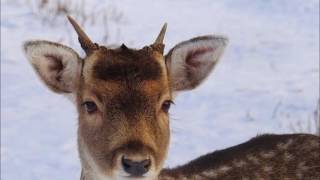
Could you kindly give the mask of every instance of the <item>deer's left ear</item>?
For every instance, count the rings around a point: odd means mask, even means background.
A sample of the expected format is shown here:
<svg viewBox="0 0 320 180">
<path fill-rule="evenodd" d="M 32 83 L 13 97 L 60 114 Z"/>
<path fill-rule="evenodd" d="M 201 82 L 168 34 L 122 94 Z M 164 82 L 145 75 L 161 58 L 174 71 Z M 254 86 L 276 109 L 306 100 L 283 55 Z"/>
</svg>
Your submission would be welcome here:
<svg viewBox="0 0 320 180">
<path fill-rule="evenodd" d="M 196 87 L 208 76 L 215 66 L 223 53 L 228 41 L 227 38 L 219 36 L 203 36 L 201 37 L 197 37 L 180 43 L 170 50 L 169 52 L 165 57 L 166 63 L 169 73 L 171 81 L 171 87 L 173 91 L 190 90 Z"/>
</svg>

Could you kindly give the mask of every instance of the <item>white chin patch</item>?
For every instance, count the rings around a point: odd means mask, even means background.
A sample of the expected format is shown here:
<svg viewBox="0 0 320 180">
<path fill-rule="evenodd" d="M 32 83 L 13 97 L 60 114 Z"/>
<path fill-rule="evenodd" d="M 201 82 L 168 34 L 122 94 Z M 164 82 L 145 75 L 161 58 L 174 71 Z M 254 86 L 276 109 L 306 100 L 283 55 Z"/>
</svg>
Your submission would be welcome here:
<svg viewBox="0 0 320 180">
<path fill-rule="evenodd" d="M 153 180 L 157 179 L 155 178 L 156 174 L 155 176 L 155 171 L 151 169 L 149 169 L 151 170 L 142 176 L 140 177 L 133 177 L 131 176 L 121 168 L 122 169 L 120 169 L 114 173 L 115 175 L 114 180 Z"/>
</svg>

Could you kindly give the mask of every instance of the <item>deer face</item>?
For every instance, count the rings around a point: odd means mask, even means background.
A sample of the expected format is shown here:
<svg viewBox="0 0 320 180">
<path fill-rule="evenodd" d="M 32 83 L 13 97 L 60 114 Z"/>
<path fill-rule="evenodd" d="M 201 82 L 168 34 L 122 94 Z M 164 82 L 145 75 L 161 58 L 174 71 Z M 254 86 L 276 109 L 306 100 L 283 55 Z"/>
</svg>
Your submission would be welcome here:
<svg viewBox="0 0 320 180">
<path fill-rule="evenodd" d="M 24 47 L 27 57 L 42 81 L 52 90 L 72 98 L 77 107 L 79 114 L 78 143 L 83 172 L 86 179 L 106 179 L 111 178 L 115 179 L 138 178 L 155 179 L 161 169 L 166 156 L 170 137 L 168 110 L 173 100 L 172 94 L 179 91 L 192 89 L 201 83 L 210 72 L 222 54 L 227 42 L 226 38 L 215 36 L 208 36 L 198 37 L 181 43 L 171 49 L 167 55 L 163 55 L 163 41 L 165 26 L 154 43 L 141 49 L 131 49 L 123 45 L 117 49 L 112 49 L 92 43 L 72 18 L 68 18 L 78 33 L 80 43 L 87 55 L 82 60 L 75 51 L 63 45 L 46 41 L 32 41 L 26 42 Z"/>
<path fill-rule="evenodd" d="M 138 50 L 129 49 L 124 47 L 116 49 L 108 49 L 102 47 L 85 59 L 81 78 L 77 94 L 77 103 L 80 115 L 79 130 L 79 141 L 80 149 L 86 149 L 87 153 L 93 160 L 101 170 L 105 170 L 107 174 L 111 174 L 115 172 L 120 176 L 147 176 L 149 175 L 154 176 L 160 169 L 164 160 L 167 150 L 169 139 L 168 107 L 171 102 L 171 93 L 169 87 L 167 73 L 163 57 L 157 52 L 148 47 Z M 88 157 L 84 157 L 83 162 L 89 162 Z"/>
</svg>

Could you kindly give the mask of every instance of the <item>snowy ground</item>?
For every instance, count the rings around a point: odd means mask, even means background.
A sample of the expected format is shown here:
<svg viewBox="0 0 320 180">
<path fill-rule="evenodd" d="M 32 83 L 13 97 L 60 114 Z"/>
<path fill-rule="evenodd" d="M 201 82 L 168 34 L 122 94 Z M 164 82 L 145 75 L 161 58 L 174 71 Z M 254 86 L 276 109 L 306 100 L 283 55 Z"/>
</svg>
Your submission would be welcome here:
<svg viewBox="0 0 320 180">
<path fill-rule="evenodd" d="M 189 0 L 135 1 L 126 0 L 120 1 L 113 0 L 109 1 L 95 0 L 86 2 L 88 11 L 93 9 L 97 12 L 106 9 L 119 17 L 107 16 L 111 19 L 107 25 L 111 36 L 107 41 L 111 43 L 124 42 L 132 47 L 139 47 L 152 42 L 164 22 L 168 22 L 168 29 L 165 41 L 167 45 L 166 51 L 176 43 L 198 35 L 211 34 L 223 34 L 229 37 L 230 43 L 221 62 L 207 81 L 197 90 L 181 94 L 176 100 L 176 105 L 171 110 L 172 139 L 168 158 L 166 165 L 171 167 L 185 162 L 207 152 L 237 144 L 261 133 L 290 133 L 295 130 L 315 133 L 315 127 L 308 128 L 308 124 L 313 125 L 313 114 L 319 98 L 319 0 L 313 0 L 237 0 L 226 0 L 222 1 L 202 0 L 193 1 Z M 33 0 L 1 0 L 1 180 L 63 180 L 78 179 L 80 169 L 76 146 L 77 115 L 75 109 L 68 100 L 52 93 L 41 84 L 24 57 L 21 46 L 22 42 L 28 39 L 44 39 L 63 42 L 81 52 L 74 33 L 65 18 L 60 17 L 54 20 L 54 26 L 47 23 L 44 17 L 49 12 L 38 12 Z M 93 40 L 100 41 L 105 33 L 102 27 L 106 27 L 101 20 L 92 26 L 85 24 L 85 28 Z"/>
</svg>

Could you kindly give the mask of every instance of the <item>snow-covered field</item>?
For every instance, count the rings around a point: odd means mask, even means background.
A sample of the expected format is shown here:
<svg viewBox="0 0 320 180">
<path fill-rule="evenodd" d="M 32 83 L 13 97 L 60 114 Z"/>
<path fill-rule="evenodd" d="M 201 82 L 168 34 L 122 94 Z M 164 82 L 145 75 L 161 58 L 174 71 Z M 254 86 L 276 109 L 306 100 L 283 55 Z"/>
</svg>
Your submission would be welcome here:
<svg viewBox="0 0 320 180">
<path fill-rule="evenodd" d="M 222 1 L 202 0 L 162 0 L 154 1 L 142 0 L 138 1 L 126 0 L 94 0 L 85 2 L 87 12 L 94 11 L 98 20 L 92 25 L 86 23 L 85 28 L 90 36 L 97 42 L 101 42 L 108 28 L 108 43 L 125 43 L 132 47 L 140 47 L 153 41 L 163 23 L 168 21 L 168 29 L 166 37 L 166 51 L 178 42 L 200 35 L 211 34 L 223 34 L 229 37 L 230 43 L 221 62 L 203 85 L 196 90 L 180 94 L 171 110 L 172 136 L 168 160 L 165 165 L 171 167 L 185 162 L 205 153 L 240 143 L 258 134 L 267 133 L 290 133 L 298 131 L 315 133 L 314 114 L 319 98 L 319 0 L 226 0 Z M 46 11 L 39 11 L 36 5 L 37 0 L 1 0 L 1 180 L 63 180 L 78 179 L 80 170 L 76 146 L 77 115 L 75 109 L 69 101 L 48 91 L 37 78 L 23 54 L 21 46 L 23 41 L 30 39 L 44 39 L 63 42 L 82 53 L 71 27 L 62 15 L 53 20 L 53 15 Z M 101 18 L 105 13 L 107 18 Z"/>
</svg>

